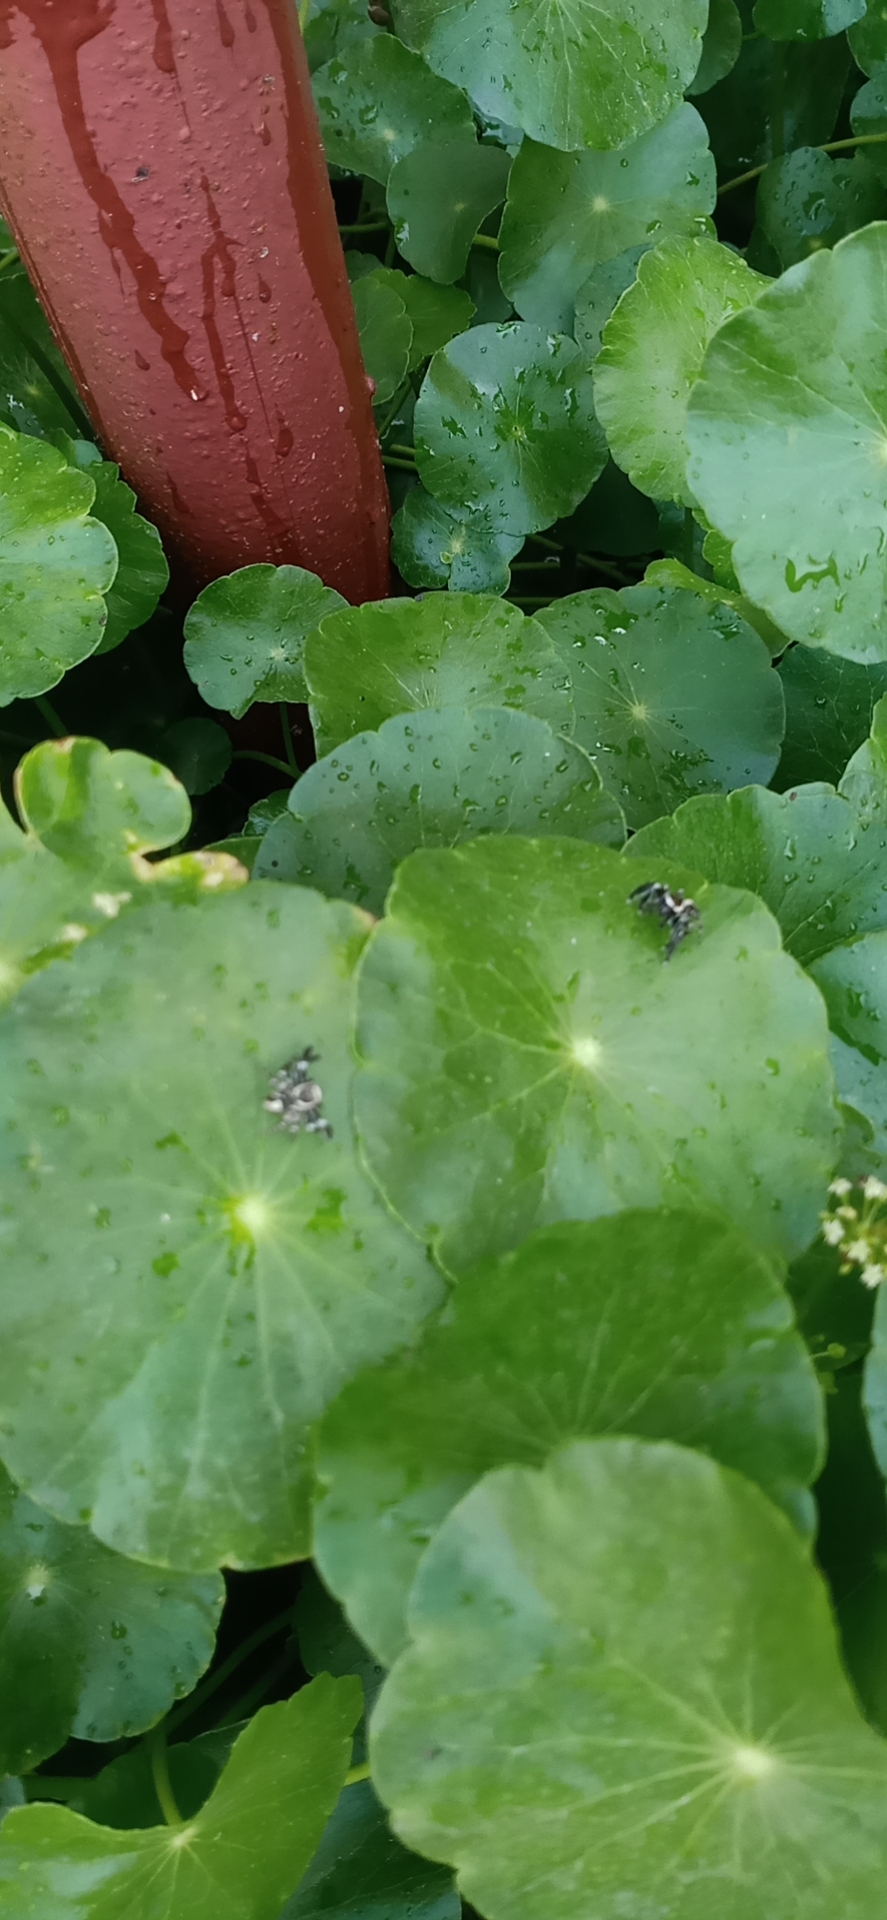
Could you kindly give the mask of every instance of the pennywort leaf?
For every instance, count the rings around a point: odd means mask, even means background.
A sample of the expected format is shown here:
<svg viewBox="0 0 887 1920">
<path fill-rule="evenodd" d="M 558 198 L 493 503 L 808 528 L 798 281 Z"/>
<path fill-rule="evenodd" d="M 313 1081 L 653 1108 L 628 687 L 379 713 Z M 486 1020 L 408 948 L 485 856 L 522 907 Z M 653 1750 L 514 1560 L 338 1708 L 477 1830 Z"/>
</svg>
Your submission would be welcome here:
<svg viewBox="0 0 887 1920">
<path fill-rule="evenodd" d="M 418 851 L 400 866 L 384 921 L 374 930 L 361 967 L 355 1108 L 365 1161 L 391 1204 L 453 1271 L 518 1244 L 533 1227 L 566 1218 L 590 1219 L 624 1206 L 699 1205 L 728 1213 L 760 1248 L 799 1251 L 815 1233 L 822 1190 L 835 1150 L 836 1132 L 824 1010 L 819 994 L 780 947 L 776 922 L 754 896 L 701 884 L 678 867 L 646 873 L 608 849 L 565 840 L 508 837 L 481 839 L 450 851 Z M 642 879 L 687 885 L 699 905 L 703 924 L 664 965 L 664 931 L 627 899 Z"/>
<path fill-rule="evenodd" d="M 822 1439 L 821 1396 L 811 1361 L 792 1323 L 791 1310 L 766 1261 L 721 1224 L 694 1212 L 662 1209 L 536 1230 L 516 1252 L 482 1264 L 463 1279 L 450 1305 L 413 1350 L 355 1378 L 329 1409 L 322 1426 L 317 1466 L 322 1492 L 316 1517 L 316 1551 L 323 1574 L 346 1601 L 351 1618 L 389 1666 L 406 1642 L 404 1607 L 425 1546 L 458 1499 L 487 1471 L 509 1462 L 542 1466 L 554 1447 L 571 1438 L 621 1430 L 695 1446 L 754 1478 L 808 1532 L 814 1515 L 807 1484 L 818 1469 Z"/>
<path fill-rule="evenodd" d="M 561 4 L 542 16 L 525 0 L 510 9 L 500 0 L 464 0 L 443 12 L 432 0 L 405 0 L 398 10 L 398 32 L 443 76 L 467 90 L 485 116 L 519 126 L 534 139 L 560 149 L 617 148 L 661 121 L 678 99 L 697 68 L 706 13 L 698 0 L 677 0 L 665 14 L 648 0 L 617 0 L 615 7 L 573 13 Z"/>
<path fill-rule="evenodd" d="M 887 528 L 887 439 L 882 361 L 877 344 L 887 318 L 884 265 L 887 249 L 887 224 L 877 222 L 793 268 L 751 308 L 727 321 L 710 345 L 688 409 L 689 483 L 710 521 L 733 543 L 733 564 L 743 589 L 791 637 L 866 664 L 887 658 L 882 546 Z"/>
<path fill-rule="evenodd" d="M 591 379 L 577 345 L 564 335 L 550 334 L 535 326 L 513 323 L 502 326 L 479 326 L 453 340 L 433 358 L 415 409 L 416 460 L 421 479 L 430 493 L 445 506 L 466 506 L 488 512 L 494 525 L 513 536 L 540 530 L 577 505 L 606 463 L 606 441 L 594 415 Z"/>
<path fill-rule="evenodd" d="M 831 1916 L 836 1882 L 848 1920 L 867 1920 L 887 1865 L 881 1816 L 887 1775 L 887 1747 L 862 1719 L 841 1666 L 826 1588 L 790 1525 L 750 1482 L 699 1455 L 662 1442 L 610 1438 L 575 1442 L 538 1471 L 519 1465 L 490 1474 L 450 1513 L 421 1563 L 409 1604 L 410 1645 L 386 1683 L 372 1727 L 374 1777 L 404 1840 L 457 1867 L 464 1894 L 493 1920 L 575 1920 L 591 1911 L 609 1920 L 627 1912 L 702 1915 L 714 1898 L 728 1920 Z"/>
</svg>

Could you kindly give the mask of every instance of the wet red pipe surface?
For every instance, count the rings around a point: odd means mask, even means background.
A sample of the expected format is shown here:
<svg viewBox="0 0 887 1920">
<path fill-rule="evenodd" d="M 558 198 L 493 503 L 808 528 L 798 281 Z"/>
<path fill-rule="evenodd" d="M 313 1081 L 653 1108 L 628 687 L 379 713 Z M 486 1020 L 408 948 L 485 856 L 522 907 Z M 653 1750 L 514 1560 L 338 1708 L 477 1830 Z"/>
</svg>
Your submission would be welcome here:
<svg viewBox="0 0 887 1920">
<path fill-rule="evenodd" d="M 256 560 L 309 567 L 353 602 L 385 595 L 388 579 L 388 500 L 294 0 L 0 0 L 0 200 L 98 433 L 194 586 Z"/>
</svg>

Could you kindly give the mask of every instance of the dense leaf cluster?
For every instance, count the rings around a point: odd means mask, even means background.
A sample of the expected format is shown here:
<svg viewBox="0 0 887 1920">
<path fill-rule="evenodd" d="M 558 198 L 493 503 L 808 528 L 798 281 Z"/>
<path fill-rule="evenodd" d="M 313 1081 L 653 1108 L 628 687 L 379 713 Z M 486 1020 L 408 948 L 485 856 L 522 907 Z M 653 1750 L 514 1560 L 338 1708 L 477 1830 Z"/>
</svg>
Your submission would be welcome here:
<svg viewBox="0 0 887 1920">
<path fill-rule="evenodd" d="M 0 754 L 8 800 L 0 819 L 0 1920 L 676 1920 L 870 1920 L 883 1903 L 887 1754 L 887 893 L 887 18 L 879 0 L 619 0 L 584 9 L 519 0 L 304 1 L 302 21 L 394 510 L 392 598 L 356 609 L 299 566 L 253 566 L 213 582 L 183 611 L 156 533 L 95 439 L 8 235 L 0 255 Z M 266 1104 L 275 1074 L 307 1060 L 325 1129 L 280 1128 Z M 667 958 L 674 908 L 686 895 L 699 911 Z M 662 914 L 638 912 L 636 889 L 657 881 Z"/>
</svg>

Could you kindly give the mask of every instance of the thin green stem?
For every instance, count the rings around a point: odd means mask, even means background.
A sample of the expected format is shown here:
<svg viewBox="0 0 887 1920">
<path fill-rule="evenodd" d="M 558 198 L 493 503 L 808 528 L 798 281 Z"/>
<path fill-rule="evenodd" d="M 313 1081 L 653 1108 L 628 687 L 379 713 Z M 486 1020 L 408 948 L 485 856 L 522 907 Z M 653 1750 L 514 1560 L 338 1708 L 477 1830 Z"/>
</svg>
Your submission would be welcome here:
<svg viewBox="0 0 887 1920">
<path fill-rule="evenodd" d="M 225 1662 L 202 1682 L 182 1704 L 168 1715 L 166 1723 L 168 1732 L 174 1731 L 205 1704 L 251 1654 L 293 1622 L 295 1606 L 291 1606 L 258 1629 L 235 1649 Z"/>
<path fill-rule="evenodd" d="M 370 1777 L 371 1771 L 370 1764 L 367 1762 L 354 1767 L 347 1773 L 344 1784 L 346 1787 L 360 1782 Z"/>
<path fill-rule="evenodd" d="M 887 132 L 881 133 L 855 136 L 822 144 L 814 150 L 829 154 L 854 149 L 861 146 L 883 144 L 887 139 Z M 724 183 L 718 190 L 719 199 L 725 194 L 760 177 L 770 162 L 765 162 Z"/>
<path fill-rule="evenodd" d="M 153 1782 L 159 1805 L 167 1824 L 174 1827 L 182 1825 L 182 1817 L 177 1806 L 170 1779 L 167 1740 L 167 1724 L 163 1720 L 145 1737 L 150 1758 Z"/>
<path fill-rule="evenodd" d="M 411 383 L 408 378 L 401 385 L 391 404 L 388 412 L 383 419 L 377 426 L 378 437 L 381 443 L 390 425 L 394 420 L 402 403 L 410 390 Z"/>
<path fill-rule="evenodd" d="M 286 759 L 289 769 L 296 780 L 299 776 L 299 769 L 294 750 L 292 738 L 292 730 L 288 713 L 288 707 L 286 702 L 279 702 L 279 710 L 285 746 Z"/>
<path fill-rule="evenodd" d="M 417 469 L 414 461 L 408 461 L 385 453 L 382 457 L 384 465 L 400 471 L 404 471 L 410 473 L 416 473 Z"/>
<path fill-rule="evenodd" d="M 396 238 L 393 228 L 389 234 L 384 259 L 384 267 L 391 268 L 393 264 L 396 252 Z"/>
<path fill-rule="evenodd" d="M 312 4 L 312 0 L 301 0 L 298 11 L 298 16 L 300 30 L 303 36 L 311 13 Z"/>
<path fill-rule="evenodd" d="M 392 442 L 388 451 L 392 454 L 413 460 L 415 459 L 415 447 Z"/>
<path fill-rule="evenodd" d="M 360 222 L 341 225 L 338 232 L 343 235 L 355 235 L 388 232 L 391 224 L 387 219 L 382 221 Z"/>
<path fill-rule="evenodd" d="M 33 702 L 56 738 L 62 739 L 68 737 L 68 730 L 51 704 L 44 696 L 37 696 Z"/>
<path fill-rule="evenodd" d="M 472 247 L 480 247 L 498 253 L 500 250 L 500 244 L 498 238 L 480 233 L 477 233 L 471 243 Z"/>
<path fill-rule="evenodd" d="M 231 761 L 246 760 L 251 760 L 266 764 L 285 774 L 291 778 L 293 771 L 292 765 L 274 756 L 258 750 L 241 749 L 233 752 Z"/>
<path fill-rule="evenodd" d="M 19 256 L 17 247 L 12 247 L 0 256 L 0 274 L 4 271 L 18 260 Z"/>
</svg>

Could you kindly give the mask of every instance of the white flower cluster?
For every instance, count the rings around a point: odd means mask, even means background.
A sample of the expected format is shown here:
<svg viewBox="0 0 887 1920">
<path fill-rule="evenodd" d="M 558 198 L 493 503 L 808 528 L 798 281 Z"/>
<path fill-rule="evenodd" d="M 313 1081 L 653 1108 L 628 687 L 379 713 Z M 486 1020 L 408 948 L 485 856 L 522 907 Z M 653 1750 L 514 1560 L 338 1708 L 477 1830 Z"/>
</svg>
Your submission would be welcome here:
<svg viewBox="0 0 887 1920">
<path fill-rule="evenodd" d="M 887 1279 L 887 1211 L 883 1205 L 887 1200 L 887 1185 L 872 1175 L 853 1183 L 847 1178 L 836 1178 L 828 1188 L 833 1201 L 831 1209 L 821 1215 L 821 1234 L 827 1244 L 838 1249 L 842 1257 L 840 1272 L 848 1273 L 855 1267 L 859 1268 L 862 1282 L 872 1289 Z"/>
</svg>

